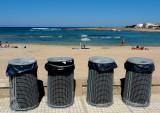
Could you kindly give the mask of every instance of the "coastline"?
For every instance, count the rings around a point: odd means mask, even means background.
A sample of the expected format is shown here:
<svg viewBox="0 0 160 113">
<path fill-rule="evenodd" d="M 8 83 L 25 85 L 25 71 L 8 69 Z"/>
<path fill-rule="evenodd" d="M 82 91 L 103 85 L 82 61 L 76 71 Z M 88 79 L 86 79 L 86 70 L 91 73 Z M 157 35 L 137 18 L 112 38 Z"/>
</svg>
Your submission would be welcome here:
<svg viewBox="0 0 160 113">
<path fill-rule="evenodd" d="M 144 29 L 130 28 L 104 28 L 106 27 L 102 28 L 104 27 L 100 28 L 102 27 L 99 27 L 95 28 L 73 28 L 76 30 L 89 31 L 87 30 L 96 31 L 103 31 L 116 29 L 117 30 L 124 30 L 129 31 L 142 32 L 160 32 L 160 28 L 159 30 L 149 29 Z"/>
<path fill-rule="evenodd" d="M 32 45 L 36 45 L 49 46 L 69 46 L 73 47 L 73 46 L 81 48 L 80 47 L 80 45 L 72 44 L 47 44 L 43 43 L 45 44 L 39 43 L 10 43 L 10 48 L 13 46 L 21 46 Z M 124 45 L 118 44 L 120 45 L 86 45 L 86 47 L 131 47 L 136 46 L 138 45 Z M 146 45 L 144 46 L 151 47 L 160 47 L 160 45 Z M 143 46 L 144 45 L 140 45 L 138 46 Z"/>
</svg>

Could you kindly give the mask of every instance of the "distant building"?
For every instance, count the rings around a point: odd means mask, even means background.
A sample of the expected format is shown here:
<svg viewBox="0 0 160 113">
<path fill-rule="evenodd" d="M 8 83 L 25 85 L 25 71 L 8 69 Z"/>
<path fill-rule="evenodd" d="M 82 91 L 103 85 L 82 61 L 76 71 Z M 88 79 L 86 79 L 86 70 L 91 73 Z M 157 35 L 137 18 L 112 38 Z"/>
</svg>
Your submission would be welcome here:
<svg viewBox="0 0 160 113">
<path fill-rule="evenodd" d="M 150 29 L 159 29 L 159 25 L 152 25 L 148 26 L 149 28 Z"/>
<path fill-rule="evenodd" d="M 159 23 L 154 24 L 159 26 L 159 30 L 160 28 L 160 23 Z"/>
<path fill-rule="evenodd" d="M 143 24 L 135 24 L 137 25 L 133 28 L 143 28 Z"/>
<path fill-rule="evenodd" d="M 143 28 L 150 29 L 148 28 L 153 28 L 151 27 L 155 24 L 149 23 L 144 23 L 143 26 Z"/>
<path fill-rule="evenodd" d="M 149 23 L 145 23 L 143 24 L 135 24 L 137 25 L 133 28 L 139 28 L 152 29 L 159 29 L 160 28 L 160 24 L 155 24 Z"/>
</svg>

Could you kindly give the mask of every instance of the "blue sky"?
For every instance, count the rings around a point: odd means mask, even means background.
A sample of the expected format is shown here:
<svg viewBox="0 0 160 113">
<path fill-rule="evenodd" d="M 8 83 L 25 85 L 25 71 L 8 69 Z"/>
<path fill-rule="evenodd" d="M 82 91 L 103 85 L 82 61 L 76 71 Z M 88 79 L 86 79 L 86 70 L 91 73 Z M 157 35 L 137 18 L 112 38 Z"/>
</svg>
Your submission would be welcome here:
<svg viewBox="0 0 160 113">
<path fill-rule="evenodd" d="M 149 23 L 147 22 L 156 23 L 160 23 L 160 0 L 0 0 L 0 27 L 27 27 L 31 26 L 44 27 L 121 27 L 138 23 Z"/>
</svg>

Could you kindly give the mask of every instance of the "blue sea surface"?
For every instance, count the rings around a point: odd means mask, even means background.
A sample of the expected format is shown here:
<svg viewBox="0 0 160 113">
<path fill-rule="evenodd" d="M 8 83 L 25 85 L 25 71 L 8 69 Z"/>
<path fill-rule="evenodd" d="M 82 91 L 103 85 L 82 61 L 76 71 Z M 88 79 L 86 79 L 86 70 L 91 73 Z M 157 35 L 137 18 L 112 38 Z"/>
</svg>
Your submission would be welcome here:
<svg viewBox="0 0 160 113">
<path fill-rule="evenodd" d="M 84 39 L 88 39 L 87 40 L 85 43 L 88 45 L 105 46 L 117 46 L 121 45 L 121 42 L 124 37 L 125 40 L 125 45 L 136 46 L 136 45 L 151 46 L 160 46 L 160 33 L 154 32 L 145 32 L 125 31 L 84 31 L 76 30 L 73 28 L 61 28 L 63 27 L 57 28 L 49 28 L 51 27 L 46 28 L 28 27 L 21 27 L 23 28 L 17 27 L 6 27 L 2 28 L 1 26 L 0 31 L 0 42 L 1 40 L 3 44 L 4 43 L 7 41 L 10 43 L 16 43 L 35 44 L 45 44 L 64 45 L 79 45 L 80 41 Z"/>
</svg>

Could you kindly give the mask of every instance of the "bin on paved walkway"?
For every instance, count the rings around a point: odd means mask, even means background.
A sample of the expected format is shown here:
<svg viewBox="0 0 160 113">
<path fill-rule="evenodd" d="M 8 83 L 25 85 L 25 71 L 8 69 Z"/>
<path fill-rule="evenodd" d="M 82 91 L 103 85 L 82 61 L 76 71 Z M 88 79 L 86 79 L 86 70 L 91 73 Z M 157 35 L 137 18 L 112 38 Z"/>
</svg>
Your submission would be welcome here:
<svg viewBox="0 0 160 113">
<path fill-rule="evenodd" d="M 123 95 L 123 101 L 128 105 L 134 106 L 137 107 L 145 107 L 149 106 L 150 102 L 151 91 L 152 77 L 152 73 L 155 69 L 153 60 L 146 58 L 134 57 L 130 57 L 132 58 L 128 58 L 125 64 L 126 74 L 125 79 L 125 83 Z"/>
<path fill-rule="evenodd" d="M 9 76 L 10 96 L 10 106 L 11 110 L 20 111 L 24 111 L 32 109 L 38 106 L 39 105 L 38 92 L 37 74 L 37 70 L 38 66 L 37 67 L 37 62 L 35 59 L 29 58 L 21 58 L 17 59 L 14 59 L 9 61 L 8 63 L 7 72 L 6 70 L 6 75 Z"/>
<path fill-rule="evenodd" d="M 88 64 L 89 70 L 88 80 L 87 83 L 88 83 L 87 90 L 87 102 L 92 105 L 96 106 L 105 107 L 112 105 L 113 101 L 113 84 L 114 68 L 117 68 L 117 66 L 114 59 L 109 58 L 105 57 L 90 57 L 89 60 Z"/>
<path fill-rule="evenodd" d="M 48 72 L 48 83 L 47 88 L 48 86 L 47 93 L 47 102 L 48 106 L 57 108 L 62 107 L 67 107 L 73 104 L 74 100 L 74 67 L 75 69 L 74 63 L 74 59 L 70 57 L 53 57 L 55 58 L 50 58 L 48 59 L 48 63 L 46 63 L 45 68 Z"/>
</svg>

